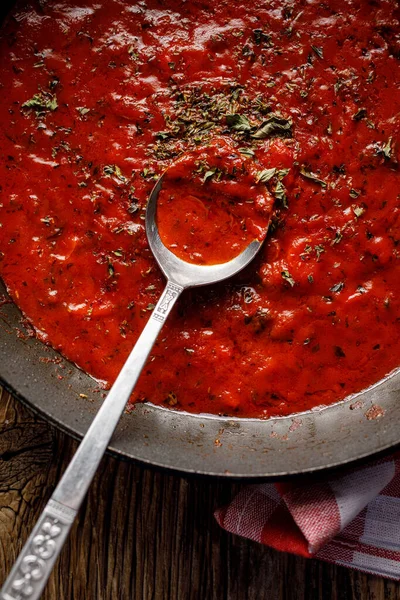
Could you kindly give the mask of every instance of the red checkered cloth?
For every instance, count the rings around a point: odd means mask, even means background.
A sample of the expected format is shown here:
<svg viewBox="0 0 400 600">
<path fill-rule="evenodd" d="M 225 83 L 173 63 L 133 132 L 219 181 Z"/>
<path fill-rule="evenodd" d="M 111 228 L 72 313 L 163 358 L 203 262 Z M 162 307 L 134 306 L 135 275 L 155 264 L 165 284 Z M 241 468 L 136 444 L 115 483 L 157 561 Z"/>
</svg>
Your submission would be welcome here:
<svg viewBox="0 0 400 600">
<path fill-rule="evenodd" d="M 377 460 L 367 465 L 338 472 L 324 479 L 319 476 L 310 476 L 293 483 L 259 484 L 245 486 L 227 507 L 217 510 L 215 514 L 218 523 L 229 532 L 246 537 L 279 550 L 321 559 L 392 579 L 400 580 L 400 451 L 388 458 Z"/>
</svg>

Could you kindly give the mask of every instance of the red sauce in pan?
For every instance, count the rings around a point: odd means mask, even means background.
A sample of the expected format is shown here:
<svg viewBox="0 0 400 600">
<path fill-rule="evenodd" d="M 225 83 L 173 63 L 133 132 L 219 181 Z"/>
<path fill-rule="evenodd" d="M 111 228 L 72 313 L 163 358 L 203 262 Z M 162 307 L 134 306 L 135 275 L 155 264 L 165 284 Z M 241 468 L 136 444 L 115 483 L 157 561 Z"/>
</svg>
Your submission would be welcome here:
<svg viewBox="0 0 400 600">
<path fill-rule="evenodd" d="M 0 45 L 0 225 L 0 273 L 14 299 L 34 325 L 38 335 L 98 379 L 111 384 L 147 320 L 165 284 L 147 245 L 144 227 L 145 203 L 157 177 L 178 158 L 223 137 L 237 153 L 256 164 L 256 179 L 275 200 L 270 229 L 260 256 L 239 276 L 218 286 L 185 293 L 158 341 L 133 397 L 191 411 L 257 416 L 287 414 L 338 400 L 375 382 L 400 364 L 399 257 L 400 223 L 399 183 L 400 43 L 399 7 L 396 1 L 339 0 L 286 2 L 275 0 L 240 3 L 183 0 L 126 2 L 119 0 L 28 2 L 18 4 L 2 29 Z M 229 246 L 229 230 L 222 246 Z"/>
</svg>

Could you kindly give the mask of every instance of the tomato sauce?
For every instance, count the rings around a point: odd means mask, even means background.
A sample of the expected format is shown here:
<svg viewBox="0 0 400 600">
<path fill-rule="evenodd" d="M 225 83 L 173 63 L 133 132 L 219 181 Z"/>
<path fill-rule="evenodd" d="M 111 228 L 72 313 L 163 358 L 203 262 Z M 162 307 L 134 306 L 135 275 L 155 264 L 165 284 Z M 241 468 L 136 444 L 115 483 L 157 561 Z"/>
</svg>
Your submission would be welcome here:
<svg viewBox="0 0 400 600">
<path fill-rule="evenodd" d="M 2 28 L 0 43 L 0 184 L 0 273 L 12 296 L 35 327 L 37 335 L 108 386 L 113 381 L 146 322 L 165 284 L 145 240 L 144 219 L 147 198 L 158 176 L 178 158 L 221 138 L 256 165 L 258 182 L 275 201 L 266 243 L 256 260 L 240 276 L 218 286 L 185 292 L 165 327 L 140 378 L 133 399 L 196 412 L 263 417 L 286 414 L 334 402 L 377 381 L 400 364 L 399 275 L 400 208 L 399 197 L 400 32 L 398 3 L 392 0 L 298 0 L 255 0 L 251 3 L 163 0 L 79 0 L 18 3 Z"/>
<path fill-rule="evenodd" d="M 258 172 L 251 159 L 243 157 L 224 140 L 215 139 L 207 147 L 185 154 L 172 165 L 164 174 L 157 204 L 157 224 L 161 239 L 166 246 L 177 256 L 187 262 L 203 265 L 219 264 L 231 260 L 239 254 L 254 240 L 264 240 L 268 228 L 274 201 L 264 184 L 258 181 Z"/>
</svg>

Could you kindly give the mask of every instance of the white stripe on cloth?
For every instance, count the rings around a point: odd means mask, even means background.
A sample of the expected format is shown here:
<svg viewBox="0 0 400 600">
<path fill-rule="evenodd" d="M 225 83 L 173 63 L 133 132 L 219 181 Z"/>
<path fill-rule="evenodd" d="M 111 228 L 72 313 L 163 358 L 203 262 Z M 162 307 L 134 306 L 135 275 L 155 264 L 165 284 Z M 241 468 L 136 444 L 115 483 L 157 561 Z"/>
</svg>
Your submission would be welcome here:
<svg viewBox="0 0 400 600">
<path fill-rule="evenodd" d="M 395 497 L 380 495 L 370 502 L 367 509 L 363 534 L 360 538 L 360 542 L 372 546 L 388 550 L 400 552 L 400 499 Z"/>
<path fill-rule="evenodd" d="M 358 569 L 392 579 L 400 579 L 400 565 L 398 561 L 361 552 L 354 552 L 351 563 L 347 564 L 341 563 L 338 560 L 338 564 L 342 564 L 349 567 Z"/>
<path fill-rule="evenodd" d="M 224 521 L 224 526 L 233 532 L 251 539 L 260 542 L 263 529 L 280 501 L 280 497 L 273 485 L 266 484 L 260 485 L 251 485 L 246 487 L 237 497 L 238 502 L 234 500 L 229 507 L 226 513 Z"/>
<path fill-rule="evenodd" d="M 388 485 L 395 475 L 395 465 L 394 461 L 390 461 L 361 469 L 357 472 L 353 472 L 337 478 L 329 482 L 332 489 L 335 495 L 340 515 L 342 530 Z"/>
<path fill-rule="evenodd" d="M 277 490 L 273 484 L 258 484 L 257 487 L 259 491 L 260 492 L 272 500 L 277 504 L 281 502 L 281 497 Z"/>
</svg>

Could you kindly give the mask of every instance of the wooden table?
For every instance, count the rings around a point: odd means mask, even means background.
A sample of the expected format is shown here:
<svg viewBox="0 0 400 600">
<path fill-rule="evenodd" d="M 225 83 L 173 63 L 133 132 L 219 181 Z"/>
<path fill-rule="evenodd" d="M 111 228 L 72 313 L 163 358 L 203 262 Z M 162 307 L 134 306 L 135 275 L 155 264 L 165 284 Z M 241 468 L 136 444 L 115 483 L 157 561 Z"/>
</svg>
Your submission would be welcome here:
<svg viewBox="0 0 400 600">
<path fill-rule="evenodd" d="M 400 584 L 319 562 L 282 554 L 252 542 L 226 533 L 214 521 L 213 510 L 228 501 L 238 489 L 239 485 L 206 480 L 188 479 L 144 469 L 133 464 L 106 457 L 103 461 L 75 525 L 43 595 L 44 600 L 329 600 L 400 600 Z M 0 388 L 0 582 L 4 578 L 56 483 L 76 448 L 76 442 L 53 428 Z"/>
</svg>

